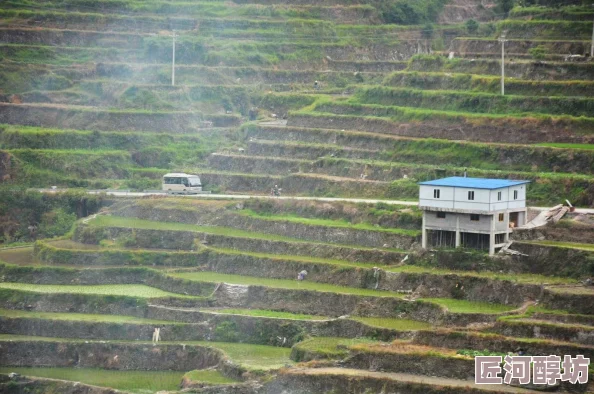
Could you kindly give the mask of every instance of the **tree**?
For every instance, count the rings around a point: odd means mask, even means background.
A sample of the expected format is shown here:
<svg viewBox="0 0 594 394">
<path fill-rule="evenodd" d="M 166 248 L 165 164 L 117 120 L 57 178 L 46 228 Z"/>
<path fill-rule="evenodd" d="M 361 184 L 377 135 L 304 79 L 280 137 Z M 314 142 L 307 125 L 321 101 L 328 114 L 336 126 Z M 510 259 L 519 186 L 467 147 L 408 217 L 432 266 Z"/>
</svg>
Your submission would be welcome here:
<svg viewBox="0 0 594 394">
<path fill-rule="evenodd" d="M 528 51 L 531 56 L 536 60 L 542 60 L 546 57 L 547 53 L 547 51 L 546 47 L 542 45 L 538 45 L 538 46 L 529 49 Z"/>
<path fill-rule="evenodd" d="M 432 38 L 434 34 L 434 27 L 432 24 L 428 23 L 423 26 L 421 33 L 421 34 L 423 38 L 428 39 Z"/>
<path fill-rule="evenodd" d="M 76 214 L 66 212 L 63 208 L 44 213 L 41 218 L 41 222 L 39 226 L 39 232 L 42 236 L 49 237 L 61 236 L 68 232 L 72 227 L 76 219 Z"/>
<path fill-rule="evenodd" d="M 512 9 L 514 6 L 515 0 L 497 0 L 497 5 L 501 12 L 507 15 Z"/>
<path fill-rule="evenodd" d="M 479 27 L 479 23 L 473 19 L 470 19 L 465 22 L 465 27 L 468 33 L 473 34 L 477 31 Z"/>
</svg>

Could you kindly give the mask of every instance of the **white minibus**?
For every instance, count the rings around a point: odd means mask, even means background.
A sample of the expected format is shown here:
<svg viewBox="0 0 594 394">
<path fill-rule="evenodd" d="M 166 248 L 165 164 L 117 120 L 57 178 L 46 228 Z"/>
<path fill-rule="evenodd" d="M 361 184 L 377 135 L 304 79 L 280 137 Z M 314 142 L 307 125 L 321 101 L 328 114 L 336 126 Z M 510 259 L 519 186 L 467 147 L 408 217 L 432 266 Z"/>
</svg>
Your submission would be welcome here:
<svg viewBox="0 0 594 394">
<path fill-rule="evenodd" d="M 202 193 L 202 186 L 200 178 L 196 175 L 187 174 L 183 173 L 168 173 L 163 176 L 163 190 L 173 194 L 185 194 Z"/>
</svg>

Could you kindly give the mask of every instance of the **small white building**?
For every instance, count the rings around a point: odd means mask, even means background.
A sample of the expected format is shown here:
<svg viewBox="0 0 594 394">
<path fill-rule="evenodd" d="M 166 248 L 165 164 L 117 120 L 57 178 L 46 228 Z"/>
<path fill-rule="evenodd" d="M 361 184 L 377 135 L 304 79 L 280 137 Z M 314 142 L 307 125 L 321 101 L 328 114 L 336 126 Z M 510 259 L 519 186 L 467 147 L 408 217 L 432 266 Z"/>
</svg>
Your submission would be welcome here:
<svg viewBox="0 0 594 394">
<path fill-rule="evenodd" d="M 491 179 L 460 177 L 450 177 L 420 183 L 419 206 L 423 213 L 422 238 L 422 247 L 464 247 L 490 250 L 489 254 L 494 254 L 496 248 L 504 246 L 509 240 L 509 235 L 514 227 L 524 226 L 526 219 L 526 186 L 531 181 L 519 180 Z"/>
</svg>

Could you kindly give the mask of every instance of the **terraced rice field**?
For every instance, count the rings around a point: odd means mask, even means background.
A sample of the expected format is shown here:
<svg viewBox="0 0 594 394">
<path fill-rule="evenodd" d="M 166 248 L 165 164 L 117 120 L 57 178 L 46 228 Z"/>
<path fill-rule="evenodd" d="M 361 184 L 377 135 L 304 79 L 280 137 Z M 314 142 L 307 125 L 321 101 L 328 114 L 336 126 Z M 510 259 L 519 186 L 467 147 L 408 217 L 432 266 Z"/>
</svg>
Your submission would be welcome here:
<svg viewBox="0 0 594 394">
<path fill-rule="evenodd" d="M 594 207 L 594 64 L 588 56 L 593 10 L 586 4 L 519 5 L 507 10 L 499 3 L 470 0 L 368 1 L 265 1 L 9 0 L 0 6 L 0 244 L 26 247 L 0 250 L 0 393 L 21 386 L 26 392 L 88 392 L 106 394 L 113 389 L 135 393 L 221 391 L 248 394 L 299 394 L 393 392 L 533 393 L 523 386 L 475 386 L 474 354 L 500 355 L 526 346 L 530 355 L 594 355 L 592 336 L 594 293 L 582 282 L 593 275 L 592 219 L 571 213 L 562 221 L 531 232 L 512 233 L 514 255 L 489 257 L 481 250 L 420 249 L 421 211 L 415 206 L 339 201 L 263 199 L 205 201 L 167 196 L 119 197 L 85 194 L 86 190 L 160 190 L 163 175 L 173 171 L 199 174 L 204 189 L 215 194 L 268 195 L 275 184 L 283 195 L 405 201 L 418 201 L 418 182 L 454 175 L 528 180 L 528 206 L 554 206 L 569 200 L 575 207 Z M 505 33 L 505 95 L 500 95 L 500 34 Z M 77 190 L 42 194 L 32 189 L 53 187 Z M 8 380 L 10 371 L 33 377 Z M 175 84 L 172 80 L 172 53 L 175 57 Z M 589 386 L 562 390 L 588 392 Z"/>
<path fill-rule="evenodd" d="M 22 375 L 55 379 L 74 381 L 95 386 L 109 387 L 131 393 L 137 393 L 156 392 L 166 390 L 172 391 L 177 389 L 184 373 L 165 371 L 113 371 L 98 369 L 83 368 L 81 369 L 48 367 L 50 368 L 14 367 L 1 367 L 0 373 L 6 374 L 15 372 Z M 195 376 L 207 382 L 219 383 L 222 380 L 208 374 L 200 373 Z"/>
<path fill-rule="evenodd" d="M 262 310 L 246 309 L 211 309 L 209 310 L 205 309 L 202 311 L 207 311 L 224 314 L 231 314 L 251 316 L 260 317 L 267 317 L 283 319 L 308 320 L 324 320 L 328 319 L 327 317 L 283 312 Z"/>
<path fill-rule="evenodd" d="M 287 289 L 310 290 L 316 291 L 367 296 L 386 297 L 402 297 L 401 295 L 387 292 L 368 289 L 359 289 L 307 281 L 273 279 L 216 273 L 210 272 L 197 272 L 195 273 L 175 273 L 169 274 L 173 277 L 190 280 L 219 283 L 227 283 L 248 286 L 260 286 Z"/>
<path fill-rule="evenodd" d="M 0 283 L 0 288 L 7 289 L 39 293 L 48 293 L 52 294 L 56 293 L 71 294 L 91 294 L 117 296 L 126 296 L 144 298 L 148 299 L 152 298 L 169 297 L 182 297 L 191 298 L 193 297 L 168 292 L 155 288 L 143 285 L 64 285 L 45 285 L 22 283 Z"/>
<path fill-rule="evenodd" d="M 126 323 L 149 324 L 165 324 L 169 322 L 163 320 L 147 319 L 129 316 L 119 315 L 106 315 L 94 314 L 72 313 L 62 313 L 40 312 L 18 310 L 0 309 L 0 316 L 11 318 L 26 318 L 37 319 L 62 320 L 96 322 Z"/>
</svg>

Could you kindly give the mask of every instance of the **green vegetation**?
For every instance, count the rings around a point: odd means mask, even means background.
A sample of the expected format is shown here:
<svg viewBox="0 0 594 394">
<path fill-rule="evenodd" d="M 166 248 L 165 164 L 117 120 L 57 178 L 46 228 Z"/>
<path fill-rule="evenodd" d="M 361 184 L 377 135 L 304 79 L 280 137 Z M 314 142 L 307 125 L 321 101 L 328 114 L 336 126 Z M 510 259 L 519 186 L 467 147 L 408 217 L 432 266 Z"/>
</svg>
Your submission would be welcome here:
<svg viewBox="0 0 594 394">
<path fill-rule="evenodd" d="M 314 353 L 317 357 L 332 359 L 338 359 L 347 356 L 349 352 L 348 349 L 351 346 L 365 344 L 379 344 L 380 342 L 365 338 L 360 338 L 350 339 L 331 337 L 318 337 L 314 338 L 308 339 L 295 345 L 294 348 L 301 353 L 305 352 L 308 353 Z"/>
<path fill-rule="evenodd" d="M 268 215 L 261 214 L 248 209 L 245 209 L 240 212 L 244 215 L 254 218 L 266 220 L 282 221 L 318 226 L 341 228 L 346 228 L 363 230 L 383 232 L 410 236 L 415 237 L 420 235 L 420 231 L 395 228 L 384 228 L 365 223 L 361 223 L 353 224 L 345 220 L 339 220 L 319 219 L 302 217 L 290 214 L 278 215 L 266 214 Z"/>
<path fill-rule="evenodd" d="M 284 7 L 277 5 L 262 6 L 242 3 L 242 7 L 235 7 L 222 3 L 203 1 L 189 3 L 181 1 L 147 3 L 140 1 L 112 2 L 104 0 L 93 3 L 87 1 L 77 2 L 66 0 L 60 0 L 44 3 L 53 9 L 64 9 L 70 13 L 60 13 L 59 16 L 68 17 L 71 13 L 70 18 L 75 20 L 82 17 L 100 23 L 117 22 L 121 25 L 126 26 L 135 21 L 142 21 L 149 25 L 160 24 L 166 25 L 166 18 L 159 15 L 178 15 L 191 16 L 203 18 L 235 18 L 246 17 L 266 19 L 277 18 L 322 19 L 332 19 L 330 7 Z M 38 18 L 42 18 L 46 15 L 54 19 L 58 13 L 39 11 L 34 13 L 21 9 L 10 11 L 15 13 L 14 17 L 26 18 L 29 13 Z M 349 11 L 354 11 L 371 16 L 375 14 L 375 9 L 370 5 L 354 5 L 344 7 Z M 25 6 L 29 3 L 25 0 L 12 0 L 6 7 Z M 91 10 L 104 11 L 121 11 L 124 15 L 97 13 L 90 13 Z M 124 14 L 137 12 L 137 15 L 129 16 Z M 80 15 L 76 15 L 75 10 L 80 10 Z"/>
<path fill-rule="evenodd" d="M 230 309 L 203 309 L 204 312 L 212 312 L 224 314 L 233 314 L 249 316 L 264 317 L 284 319 L 305 320 L 323 320 L 328 319 L 327 317 L 293 313 L 274 311 L 265 310 L 247 309 Z"/>
<path fill-rule="evenodd" d="M 125 371 L 107 370 L 91 368 L 59 368 L 55 367 L 51 368 L 15 367 L 0 367 L 0 373 L 7 374 L 13 372 L 28 376 L 74 381 L 97 386 L 110 387 L 115 389 L 137 394 L 141 394 L 149 392 L 165 391 L 173 391 L 177 390 L 181 381 L 183 374 L 182 372 L 167 371 Z"/>
<path fill-rule="evenodd" d="M 421 225 L 421 212 L 414 206 L 403 206 L 395 204 L 378 203 L 374 204 L 359 204 L 334 202 L 331 209 L 327 209 L 322 205 L 305 201 L 284 201 L 278 202 L 262 199 L 249 199 L 244 204 L 244 208 L 263 216 L 284 216 L 328 220 L 330 225 L 336 221 L 342 221 L 346 220 L 352 224 L 359 224 L 370 225 L 374 227 L 410 229 L 417 230 Z M 331 149 L 336 149 L 331 145 L 324 145 Z"/>
<path fill-rule="evenodd" d="M 561 143 L 539 143 L 538 146 L 541 146 L 557 148 L 569 149 L 588 150 L 594 150 L 594 144 L 583 144 Z"/>
<path fill-rule="evenodd" d="M 387 2 L 382 0 L 371 3 L 378 6 L 385 22 L 387 23 L 402 24 L 419 25 L 424 23 L 435 22 L 440 11 L 447 2 L 443 0 L 423 0 L 412 3 L 403 0 L 391 1 Z"/>
<path fill-rule="evenodd" d="M 497 6 L 498 10 L 507 15 L 513 8 L 514 6 L 515 0 L 497 0 Z"/>
<path fill-rule="evenodd" d="M 503 113 L 478 113 L 469 111 L 465 112 L 409 107 L 404 106 L 400 107 L 391 105 L 393 103 L 386 99 L 387 105 L 373 104 L 362 104 L 338 101 L 331 103 L 319 103 L 315 105 L 314 110 L 302 110 L 291 114 L 296 116 L 313 117 L 325 117 L 340 118 L 344 120 L 383 120 L 391 122 L 416 121 L 423 121 L 427 122 L 436 121 L 455 124 L 465 123 L 478 124 L 497 124 L 517 127 L 526 122 L 533 124 L 535 127 L 566 124 L 575 128 L 575 132 L 587 134 L 589 129 L 594 122 L 593 118 L 586 117 L 558 116 L 553 117 L 545 114 L 520 112 L 507 114 Z M 443 102 L 444 106 L 448 103 Z"/>
<path fill-rule="evenodd" d="M 238 381 L 222 375 L 220 371 L 214 370 L 194 370 L 186 373 L 183 377 L 191 381 L 192 382 L 196 382 L 212 384 L 214 385 L 235 383 Z"/>
<path fill-rule="evenodd" d="M 274 234 L 262 233 L 241 230 L 229 227 L 205 226 L 200 226 L 175 222 L 161 222 L 113 216 L 105 216 L 101 215 L 88 222 L 89 225 L 95 227 L 123 227 L 143 229 L 182 231 L 190 231 L 201 232 L 209 234 L 229 236 L 230 237 L 250 238 L 274 241 L 306 243 L 313 243 L 319 245 L 324 245 L 324 243 L 319 243 L 301 239 L 282 236 Z M 373 249 L 360 246 L 356 246 L 357 249 Z M 222 250 L 225 252 L 233 252 L 229 251 Z"/>
<path fill-rule="evenodd" d="M 60 236 L 66 234 L 73 226 L 77 218 L 75 213 L 68 213 L 63 209 L 56 209 L 56 210 L 49 212 L 43 214 L 41 220 L 39 227 L 40 232 L 48 237 Z"/>
<path fill-rule="evenodd" d="M 507 355 L 507 353 L 499 352 L 493 352 L 486 349 L 484 350 L 475 350 L 461 349 L 456 352 L 456 354 L 470 357 L 474 358 L 478 356 L 503 356 Z"/>
<path fill-rule="evenodd" d="M 335 265 L 338 266 L 368 268 L 371 263 L 358 263 L 342 260 L 319 258 L 308 256 L 299 256 L 275 254 L 262 253 L 232 249 L 226 249 L 209 247 L 210 250 L 227 254 L 232 254 L 252 256 L 254 257 L 270 259 L 285 261 L 304 262 Z M 0 260 L 3 258 L 0 250 Z"/>
<path fill-rule="evenodd" d="M 262 370 L 277 369 L 292 364 L 289 358 L 291 348 L 286 348 L 270 346 L 235 343 L 213 342 L 186 342 L 189 344 L 198 344 L 219 349 L 226 353 L 231 360 L 251 369 L 258 369 Z"/>
<path fill-rule="evenodd" d="M 61 313 L 41 312 L 6 309 L 0 309 L 0 316 L 11 318 L 25 318 L 55 320 L 95 322 L 123 323 L 136 324 L 171 324 L 172 322 L 134 317 L 121 315 L 103 315 L 80 313 Z M 130 291 L 134 292 L 134 288 Z"/>
<path fill-rule="evenodd" d="M 381 318 L 371 317 L 352 317 L 353 320 L 359 321 L 367 325 L 377 327 L 398 330 L 406 331 L 413 330 L 427 330 L 432 328 L 431 324 L 424 322 L 406 319 Z"/>
<path fill-rule="evenodd" d="M 406 71 L 435 72 L 449 72 L 482 75 L 500 75 L 500 61 L 495 59 L 471 59 L 463 58 L 447 59 L 447 57 L 439 55 L 424 55 L 422 54 L 411 57 Z M 524 79 L 536 79 L 540 76 L 549 75 L 554 72 L 555 79 L 559 81 L 568 80 L 579 80 L 584 82 L 591 81 L 594 69 L 589 65 L 571 62 L 561 62 L 553 61 L 544 63 L 537 68 L 530 68 L 531 61 L 519 60 L 515 60 L 514 63 L 508 63 L 506 67 L 507 73 L 514 72 L 522 75 L 526 75 Z M 543 44 L 556 42 L 557 40 L 548 41 L 540 40 Z M 526 74 L 526 70 L 530 70 L 530 74 Z M 561 70 L 563 74 L 559 73 Z"/>
<path fill-rule="evenodd" d="M 535 47 L 528 50 L 529 54 L 536 60 L 543 60 L 545 59 L 547 54 L 547 50 L 545 46 L 541 45 L 539 45 Z"/>
<path fill-rule="evenodd" d="M 0 249 L 0 262 L 5 262 L 13 264 L 33 264 L 33 247 L 18 247 L 20 248 L 8 249 Z"/>
<path fill-rule="evenodd" d="M 580 39 L 586 40 L 590 38 L 592 29 L 592 25 L 591 21 L 574 21 L 552 20 L 519 20 L 510 19 L 497 22 L 497 27 L 499 31 L 508 30 L 508 37 L 513 38 L 540 38 L 545 39 L 549 38 L 553 39 L 561 37 L 570 37 L 575 40 Z M 512 0 L 502 0 L 505 1 L 514 1 Z"/>
<path fill-rule="evenodd" d="M 346 287 L 317 282 L 262 278 L 237 275 L 223 274 L 211 272 L 193 272 L 189 273 L 171 273 L 170 276 L 188 280 L 219 283 L 224 283 L 253 286 L 263 286 L 267 287 L 297 290 L 310 290 L 322 292 L 329 292 L 343 294 L 350 294 L 362 296 L 387 297 L 393 297 L 402 298 L 403 295 L 391 292 L 360 288 Z M 428 298 L 420 300 L 440 305 L 446 307 L 450 312 L 459 313 L 483 313 L 487 314 L 507 312 L 517 307 L 491 303 L 442 298 Z"/>
<path fill-rule="evenodd" d="M 467 31 L 469 34 L 473 34 L 477 31 L 479 27 L 479 23 L 473 19 L 468 19 L 465 23 L 465 27 Z"/>
<path fill-rule="evenodd" d="M 532 1 L 528 1 L 525 6 L 513 8 L 510 14 L 510 18 L 523 18 L 555 20 L 591 20 L 594 13 L 590 7 L 577 5 L 561 6 L 560 8 L 556 3 L 554 7 L 548 7 L 544 4 L 540 6 L 528 6 L 536 2 Z M 541 4 L 546 2 L 537 2 Z"/>
<path fill-rule="evenodd" d="M 534 98 L 527 96 L 500 95 L 474 92 L 449 91 L 445 90 L 431 91 L 399 88 L 372 87 L 363 89 L 358 89 L 354 98 L 351 102 L 355 104 L 374 104 L 390 106 L 398 106 L 428 108 L 435 110 L 465 112 L 487 114 L 514 114 L 537 113 L 578 116 L 590 116 L 594 110 L 594 100 L 586 97 L 565 97 L 561 98 L 551 97 L 546 98 L 542 97 Z"/>
<path fill-rule="evenodd" d="M 184 341 L 184 344 L 190 346 L 195 345 L 209 347 L 223 351 L 234 363 L 237 363 L 251 370 L 262 370 L 277 369 L 293 363 L 288 358 L 292 349 L 272 346 L 236 343 L 197 341 Z M 85 342 L 134 343 L 153 344 L 149 341 L 110 341 L 86 340 L 67 338 L 56 338 L 33 336 L 0 334 L 0 341 L 32 341 L 55 342 Z M 174 342 L 162 341 L 159 343 L 163 345 L 179 344 Z"/>
<path fill-rule="evenodd" d="M 264 199 L 205 201 L 193 198 L 116 198 L 75 192 L 47 194 L 21 190 L 26 187 L 67 186 L 73 188 L 158 189 L 164 172 L 199 173 L 207 191 L 262 195 L 277 183 L 286 195 L 418 200 L 418 181 L 456 175 L 530 180 L 528 204 L 551 207 L 567 199 L 578 206 L 594 206 L 594 66 L 580 55 L 588 51 L 593 9 L 581 0 L 495 0 L 495 7 L 443 0 L 325 0 L 321 2 L 177 0 L 7 0 L 0 8 L 4 42 L 0 47 L 1 118 L 0 149 L 0 243 L 34 245 L 0 252 L 0 297 L 4 307 L 28 310 L 0 309 L 0 317 L 11 324 L 11 333 L 29 333 L 39 323 L 81 324 L 109 330 L 128 324 L 163 325 L 185 337 L 190 321 L 211 333 L 204 336 L 225 342 L 90 341 L 68 337 L 52 338 L 0 334 L 0 341 L 45 341 L 50 350 L 66 343 L 132 344 L 158 352 L 204 345 L 223 352 L 239 367 L 224 374 L 273 379 L 275 370 L 299 361 L 314 361 L 299 367 L 328 366 L 354 352 L 380 357 L 383 353 L 466 363 L 475 355 L 491 355 L 520 343 L 537 343 L 541 353 L 572 345 L 547 339 L 522 339 L 493 334 L 489 322 L 553 328 L 575 329 L 578 325 L 551 321 L 590 323 L 587 307 L 588 288 L 576 285 L 591 272 L 593 244 L 534 241 L 559 247 L 537 267 L 525 259 L 490 259 L 484 252 L 446 249 L 428 253 L 307 241 L 302 238 L 319 239 L 318 233 L 286 238 L 282 225 L 336 234 L 350 231 L 417 242 L 422 219 L 418 207 L 327 201 Z M 179 390 L 180 373 L 172 373 L 170 382 L 156 372 L 138 374 L 53 368 L 33 373 L 105 385 L 136 393 Z M 250 286 L 249 299 L 240 307 L 213 292 L 220 283 Z M 404 299 L 404 292 L 375 290 L 379 288 L 418 289 L 419 283 L 438 288 L 453 298 Z M 183 376 L 198 385 L 234 383 L 216 370 L 195 370 Z M 500 47 L 496 37 L 506 31 L 506 96 L 500 96 Z M 495 299 L 477 289 L 517 287 L 504 304 L 469 301 Z M 42 310 L 115 312 L 169 319 L 164 321 L 129 316 L 46 312 Z M 309 338 L 319 334 L 343 336 L 362 332 L 374 339 L 408 338 L 388 344 L 365 338 Z M 520 308 L 523 295 L 535 295 L 541 285 L 547 295 L 536 307 Z M 551 229 L 557 239 L 583 228 L 564 220 Z M 176 31 L 176 85 L 171 87 L 171 31 Z M 471 321 L 474 332 L 440 327 L 446 322 L 454 327 Z M 106 212 L 87 223 L 78 220 L 101 210 Z M 295 279 L 302 268 L 310 273 L 304 282 Z M 186 223 L 226 223 L 220 227 Z M 350 316 L 332 322 L 339 313 Z"/>
<path fill-rule="evenodd" d="M 249 238 L 264 239 L 268 240 L 294 242 L 305 242 L 305 241 L 294 238 L 262 233 L 240 230 L 226 227 L 206 226 L 200 226 L 175 222 L 161 222 L 138 219 L 113 216 L 104 216 L 102 215 L 88 222 L 89 225 L 97 227 L 125 227 L 141 229 L 167 230 L 178 231 L 187 231 L 202 232 L 210 234 Z"/>
<path fill-rule="evenodd" d="M 155 288 L 144 285 L 129 284 L 123 285 L 46 285 L 22 283 L 5 283 L 0 283 L 0 289 L 8 289 L 40 293 L 58 293 L 81 294 L 91 294 L 117 296 L 124 296 L 144 298 L 178 297 L 189 298 L 199 298 L 168 292 Z"/>
<path fill-rule="evenodd" d="M 254 277 L 238 275 L 223 274 L 212 272 L 192 272 L 190 273 L 171 273 L 170 276 L 188 280 L 208 282 L 221 283 L 255 286 L 262 286 L 276 288 L 298 290 L 307 290 L 345 294 L 350 294 L 364 296 L 387 297 L 397 297 L 401 299 L 402 295 L 395 293 L 370 289 L 346 287 L 323 283 L 313 282 L 307 280 L 303 281 Z"/>
<path fill-rule="evenodd" d="M 463 276 L 471 276 L 482 277 L 497 280 L 504 280 L 526 284 L 573 284 L 577 283 L 577 279 L 563 277 L 524 273 L 507 274 L 499 272 L 479 271 L 468 269 L 469 270 L 437 268 L 431 263 L 424 265 L 404 265 L 396 267 L 385 266 L 381 268 L 387 271 L 392 272 L 419 273 L 428 273 L 438 275 L 446 275 L 453 274 Z"/>
<path fill-rule="evenodd" d="M 436 303 L 448 309 L 449 312 L 456 313 L 471 313 L 494 314 L 508 312 L 517 308 L 518 307 L 499 304 L 483 302 L 477 302 L 455 299 L 433 298 L 425 298 L 420 300 Z"/>
<path fill-rule="evenodd" d="M 527 243 L 538 244 L 542 245 L 559 247 L 564 248 L 576 249 L 590 251 L 594 251 L 594 244 L 580 243 L 565 242 L 553 241 L 548 241 L 527 241 Z"/>
<path fill-rule="evenodd" d="M 384 84 L 389 86 L 431 90 L 464 91 L 482 92 L 496 94 L 500 92 L 500 78 L 495 76 L 469 74 L 465 73 L 424 72 L 420 71 L 400 71 L 389 75 L 384 79 Z M 587 81 L 534 80 L 513 78 L 506 81 L 505 88 L 506 94 L 528 96 L 591 96 L 594 91 L 594 83 Z"/>
<path fill-rule="evenodd" d="M 71 229 L 75 217 L 87 216 L 96 212 L 103 203 L 103 196 L 97 195 L 89 195 L 82 192 L 67 192 L 52 194 L 43 194 L 39 192 L 0 187 L 0 244 L 9 242 L 22 241 L 32 241 L 38 238 L 51 237 L 63 235 Z M 32 224 L 37 229 L 28 229 Z"/>
</svg>

